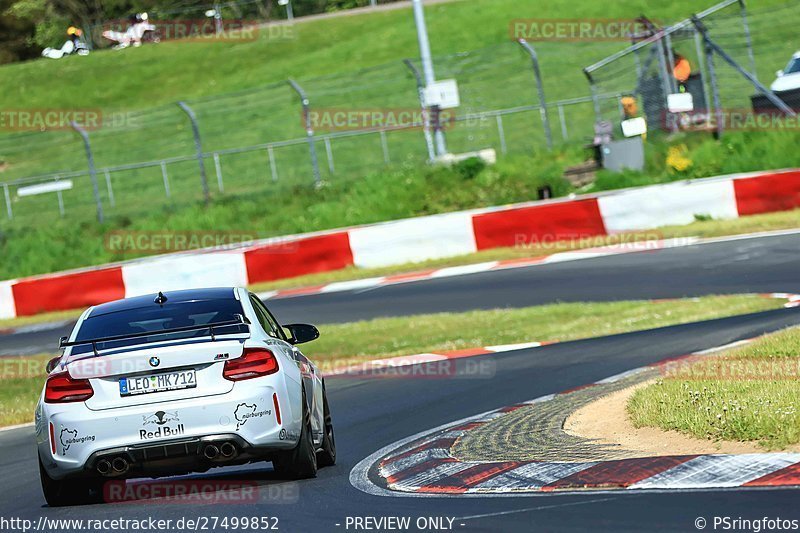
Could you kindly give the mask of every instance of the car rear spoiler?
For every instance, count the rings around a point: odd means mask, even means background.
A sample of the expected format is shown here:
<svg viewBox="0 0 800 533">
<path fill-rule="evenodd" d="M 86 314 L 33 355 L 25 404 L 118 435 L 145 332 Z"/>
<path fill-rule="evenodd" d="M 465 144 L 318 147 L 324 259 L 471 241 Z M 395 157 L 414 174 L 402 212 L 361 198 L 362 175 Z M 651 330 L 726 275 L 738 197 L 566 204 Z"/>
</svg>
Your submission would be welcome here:
<svg viewBox="0 0 800 533">
<path fill-rule="evenodd" d="M 61 337 L 59 344 L 59 348 L 63 348 L 91 344 L 95 355 L 99 355 L 97 348 L 97 343 L 111 342 L 116 341 L 133 339 L 158 335 L 195 331 L 209 330 L 209 334 L 212 342 L 216 342 L 215 328 L 219 328 L 240 325 L 246 325 L 249 333 L 250 321 L 241 314 L 236 314 L 234 320 L 213 323 L 201 325 L 189 326 L 137 333 L 67 342 L 67 337 Z"/>
</svg>

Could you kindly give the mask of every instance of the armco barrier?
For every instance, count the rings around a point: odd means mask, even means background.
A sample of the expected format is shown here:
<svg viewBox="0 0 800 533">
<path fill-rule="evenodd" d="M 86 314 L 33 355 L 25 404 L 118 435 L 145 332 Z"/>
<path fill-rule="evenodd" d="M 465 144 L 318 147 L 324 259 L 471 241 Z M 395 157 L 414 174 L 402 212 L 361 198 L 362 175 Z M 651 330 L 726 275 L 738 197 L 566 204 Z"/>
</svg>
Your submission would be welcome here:
<svg viewBox="0 0 800 533">
<path fill-rule="evenodd" d="M 697 182 L 680 182 L 622 191 L 617 194 L 600 197 L 598 201 L 603 220 L 608 231 L 612 233 L 635 229 L 650 229 L 671 225 L 684 225 L 693 222 L 696 215 L 706 215 L 716 219 L 729 219 L 738 217 L 736 201 L 732 179 Z"/>
<path fill-rule="evenodd" d="M 207 286 L 241 285 L 339 269 L 349 266 L 378 267 L 465 254 L 494 247 L 522 245 L 689 223 L 699 214 L 719 219 L 800 208 L 800 169 L 743 174 L 622 190 L 602 194 L 427 216 L 264 241 L 245 248 L 223 251 L 210 250 L 155 257 L 121 264 L 0 282 L 0 318 L 37 314 L 42 312 L 80 308 L 119 298 L 158 291 Z"/>
<path fill-rule="evenodd" d="M 476 251 L 475 236 L 472 226 L 472 215 L 468 211 L 407 219 L 350 229 L 350 240 L 355 265 L 361 268 L 377 267 L 468 254 Z"/>
<path fill-rule="evenodd" d="M 174 290 L 221 285 L 220 281 L 225 280 L 228 285 L 245 285 L 249 282 L 243 254 L 238 249 L 235 253 L 218 252 L 202 254 L 202 261 L 194 254 L 180 254 L 172 257 L 166 256 L 121 266 L 126 297 L 139 296 L 169 289 Z"/>
<path fill-rule="evenodd" d="M 12 318 L 16 316 L 16 308 L 15 306 L 12 288 L 14 280 L 0 282 L 0 319 Z"/>
<path fill-rule="evenodd" d="M 19 280 L 13 284 L 12 290 L 17 316 L 33 315 L 44 312 L 73 309 L 125 297 L 126 292 L 121 267 L 112 267 L 71 273 L 59 274 L 43 277 Z"/>
<path fill-rule="evenodd" d="M 353 265 L 353 259 L 347 230 L 333 233 L 305 237 L 255 246 L 244 250 L 244 256 L 249 283 L 262 282 L 339 269 Z"/>
<path fill-rule="evenodd" d="M 740 216 L 787 210 L 800 206 L 800 171 L 790 171 L 784 173 L 737 179 L 733 181 L 738 211 Z"/>
<path fill-rule="evenodd" d="M 598 200 L 594 198 L 585 199 L 511 208 L 475 215 L 473 219 L 473 229 L 478 249 L 482 250 L 491 248 L 533 244 L 537 242 L 552 242 L 556 238 L 563 239 L 582 238 L 606 234 L 606 229 L 598 205 Z"/>
</svg>

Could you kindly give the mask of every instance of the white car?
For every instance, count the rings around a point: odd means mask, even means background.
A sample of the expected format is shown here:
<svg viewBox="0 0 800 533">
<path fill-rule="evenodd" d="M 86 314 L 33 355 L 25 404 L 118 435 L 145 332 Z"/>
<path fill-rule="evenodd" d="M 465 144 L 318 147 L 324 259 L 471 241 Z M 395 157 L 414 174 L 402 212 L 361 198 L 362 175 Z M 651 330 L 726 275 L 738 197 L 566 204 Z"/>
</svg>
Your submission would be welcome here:
<svg viewBox="0 0 800 533">
<path fill-rule="evenodd" d="M 800 52 L 796 52 L 783 70 L 776 72 L 777 79 L 771 84 L 770 88 L 772 91 L 779 92 L 791 90 L 800 88 Z"/>
<path fill-rule="evenodd" d="M 324 383 L 317 368 L 295 345 L 316 339 L 320 334 L 314 326 L 302 324 L 281 326 L 258 297 L 242 288 L 215 288 L 169 292 L 120 300 L 89 308 L 82 314 L 69 337 L 62 338 L 63 355 L 48 362 L 49 375 L 34 415 L 42 487 L 47 504 L 54 506 L 99 501 L 105 480 L 141 477 L 155 477 L 206 471 L 212 467 L 271 460 L 277 473 L 293 479 L 315 477 L 318 466 L 334 465 L 336 456 L 333 428 Z"/>
</svg>

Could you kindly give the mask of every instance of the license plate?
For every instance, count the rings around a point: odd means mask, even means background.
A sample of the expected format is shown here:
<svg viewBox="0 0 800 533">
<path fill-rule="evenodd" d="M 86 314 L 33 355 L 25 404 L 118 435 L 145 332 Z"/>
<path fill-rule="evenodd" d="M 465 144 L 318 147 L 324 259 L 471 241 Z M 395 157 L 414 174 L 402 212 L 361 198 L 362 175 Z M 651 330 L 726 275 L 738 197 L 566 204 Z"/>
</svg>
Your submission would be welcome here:
<svg viewBox="0 0 800 533">
<path fill-rule="evenodd" d="M 120 395 L 127 396 L 160 392 L 185 389 L 196 387 L 196 370 L 183 370 L 179 371 L 167 372 L 146 376 L 121 378 L 119 381 Z"/>
</svg>

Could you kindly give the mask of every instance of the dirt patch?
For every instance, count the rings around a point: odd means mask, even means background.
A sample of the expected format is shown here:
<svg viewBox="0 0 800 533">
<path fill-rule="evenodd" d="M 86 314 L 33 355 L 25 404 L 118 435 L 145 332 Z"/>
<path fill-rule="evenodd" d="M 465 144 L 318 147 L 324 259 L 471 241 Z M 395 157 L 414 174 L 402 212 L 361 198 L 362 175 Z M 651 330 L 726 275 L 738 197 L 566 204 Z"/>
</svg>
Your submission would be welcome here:
<svg viewBox="0 0 800 533">
<path fill-rule="evenodd" d="M 598 445 L 615 446 L 641 456 L 710 454 L 719 453 L 730 454 L 753 453 L 762 453 L 766 451 L 756 443 L 722 441 L 716 442 L 690 437 L 676 431 L 666 431 L 651 427 L 635 428 L 627 416 L 626 405 L 634 392 L 653 383 L 653 381 L 647 381 L 624 389 L 613 392 L 583 406 L 568 416 L 562 428 L 567 434 L 595 441 Z M 796 445 L 785 451 L 800 451 L 800 445 Z"/>
</svg>

